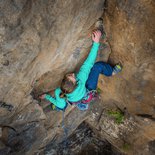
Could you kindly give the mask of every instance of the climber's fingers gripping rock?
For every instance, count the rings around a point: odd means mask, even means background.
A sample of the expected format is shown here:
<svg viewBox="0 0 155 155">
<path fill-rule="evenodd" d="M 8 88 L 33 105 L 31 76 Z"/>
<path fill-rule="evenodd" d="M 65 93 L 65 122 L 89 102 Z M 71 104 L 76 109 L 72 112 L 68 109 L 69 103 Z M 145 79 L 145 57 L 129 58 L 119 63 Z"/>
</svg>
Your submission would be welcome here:
<svg viewBox="0 0 155 155">
<path fill-rule="evenodd" d="M 41 99 L 45 99 L 46 94 L 42 94 L 44 95 L 40 95 L 39 98 Z"/>
<path fill-rule="evenodd" d="M 93 32 L 92 36 L 92 40 L 97 43 L 99 43 L 100 39 L 102 34 L 100 30 L 97 30 Z"/>
</svg>

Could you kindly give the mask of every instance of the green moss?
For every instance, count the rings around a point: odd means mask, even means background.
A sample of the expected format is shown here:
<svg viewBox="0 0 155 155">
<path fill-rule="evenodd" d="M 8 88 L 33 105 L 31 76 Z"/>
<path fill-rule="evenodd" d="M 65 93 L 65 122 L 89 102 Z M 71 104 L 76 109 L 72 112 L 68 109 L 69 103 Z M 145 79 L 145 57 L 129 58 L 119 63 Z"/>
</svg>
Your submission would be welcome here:
<svg viewBox="0 0 155 155">
<path fill-rule="evenodd" d="M 129 151 L 131 147 L 131 145 L 127 143 L 124 143 L 122 147 L 123 150 L 125 151 Z"/>
<path fill-rule="evenodd" d="M 116 111 L 112 110 L 110 110 L 108 111 L 108 115 L 109 115 L 114 117 L 117 124 L 118 124 L 122 123 L 124 119 L 124 114 L 123 116 L 122 112 L 115 110 Z"/>
<path fill-rule="evenodd" d="M 98 86 L 97 91 L 97 92 L 99 95 L 102 91 Z"/>
</svg>

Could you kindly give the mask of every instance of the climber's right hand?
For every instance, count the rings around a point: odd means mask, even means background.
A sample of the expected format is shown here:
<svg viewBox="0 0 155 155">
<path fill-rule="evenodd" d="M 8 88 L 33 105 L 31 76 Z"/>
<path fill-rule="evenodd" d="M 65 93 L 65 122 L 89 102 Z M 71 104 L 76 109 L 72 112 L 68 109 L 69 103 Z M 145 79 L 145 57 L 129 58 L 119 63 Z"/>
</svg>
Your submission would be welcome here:
<svg viewBox="0 0 155 155">
<path fill-rule="evenodd" d="M 92 40 L 97 43 L 99 43 L 100 39 L 102 34 L 100 30 L 95 30 L 92 34 Z"/>
</svg>

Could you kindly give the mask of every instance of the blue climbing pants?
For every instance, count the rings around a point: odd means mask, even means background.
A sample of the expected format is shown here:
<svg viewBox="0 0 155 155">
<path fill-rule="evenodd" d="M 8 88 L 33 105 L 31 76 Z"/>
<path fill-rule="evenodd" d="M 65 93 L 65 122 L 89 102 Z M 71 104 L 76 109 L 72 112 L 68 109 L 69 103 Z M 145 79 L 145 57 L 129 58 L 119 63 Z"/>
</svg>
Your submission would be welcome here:
<svg viewBox="0 0 155 155">
<path fill-rule="evenodd" d="M 104 74 L 106 76 L 111 76 L 113 71 L 113 67 L 111 65 L 101 61 L 97 62 L 96 62 L 92 68 L 87 81 L 86 84 L 86 88 L 89 90 L 96 90 L 98 82 L 99 74 Z"/>
</svg>

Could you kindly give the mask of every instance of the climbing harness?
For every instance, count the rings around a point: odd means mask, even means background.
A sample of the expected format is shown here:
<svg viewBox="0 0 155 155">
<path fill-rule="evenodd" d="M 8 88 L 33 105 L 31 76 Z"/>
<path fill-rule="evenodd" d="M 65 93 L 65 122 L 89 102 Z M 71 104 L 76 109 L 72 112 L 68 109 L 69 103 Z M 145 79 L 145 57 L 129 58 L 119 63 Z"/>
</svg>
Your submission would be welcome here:
<svg viewBox="0 0 155 155">
<path fill-rule="evenodd" d="M 122 68 L 121 64 L 120 63 L 116 65 L 115 65 L 113 69 L 113 72 L 116 74 L 120 72 L 121 72 Z"/>
<path fill-rule="evenodd" d="M 74 102 L 67 101 L 67 103 L 71 104 L 72 105 L 76 105 L 79 110 L 87 110 L 89 106 L 88 103 L 89 103 L 96 98 L 97 98 L 97 91 L 95 90 L 91 90 L 90 92 L 88 89 L 85 95 L 80 101 Z"/>
</svg>

